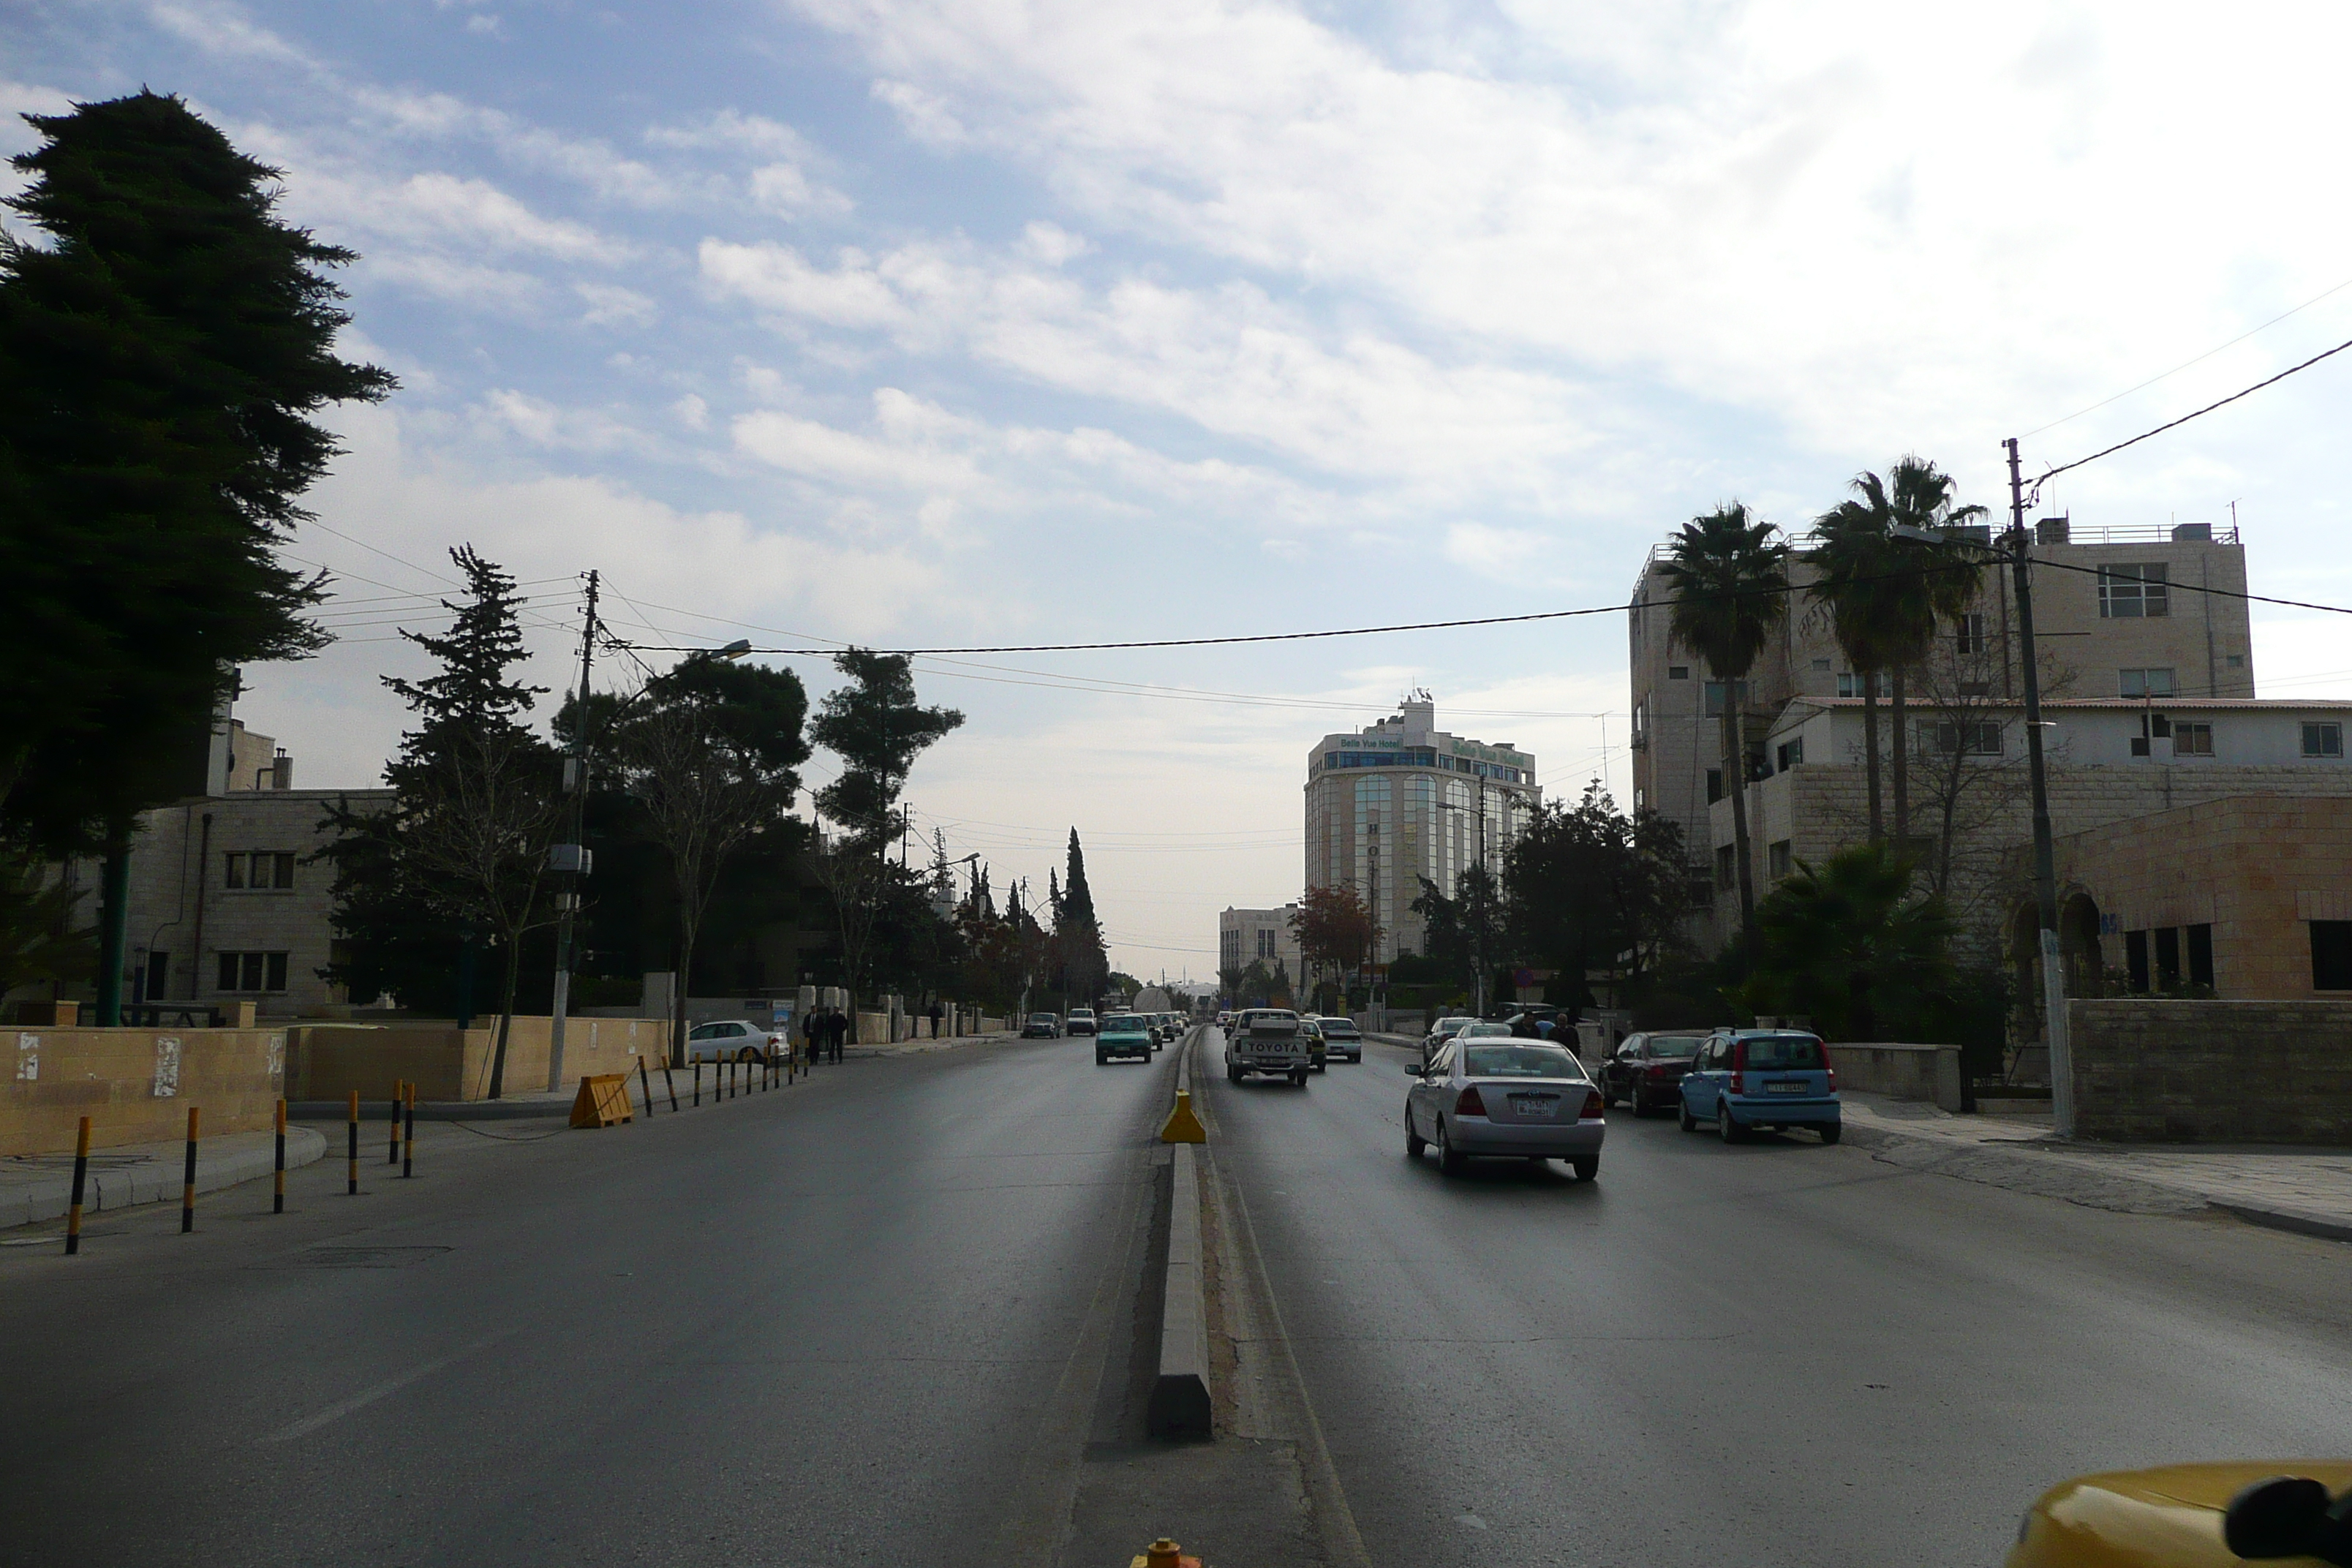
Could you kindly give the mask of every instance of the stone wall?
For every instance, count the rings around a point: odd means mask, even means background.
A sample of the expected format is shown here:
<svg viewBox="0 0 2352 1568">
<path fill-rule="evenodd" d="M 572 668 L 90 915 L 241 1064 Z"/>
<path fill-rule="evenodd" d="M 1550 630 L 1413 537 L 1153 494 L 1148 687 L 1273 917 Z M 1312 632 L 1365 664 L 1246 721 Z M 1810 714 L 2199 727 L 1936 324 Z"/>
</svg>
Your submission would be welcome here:
<svg viewBox="0 0 2352 1568">
<path fill-rule="evenodd" d="M 94 1148 L 183 1138 L 190 1106 L 201 1110 L 201 1136 L 264 1130 L 273 1125 L 276 1100 L 284 1091 L 285 1030 L 268 1029 L 48 1028 L 5 1030 L 12 1073 L 0 1095 L 0 1156 L 71 1152 L 80 1116 L 90 1116 Z"/>
<path fill-rule="evenodd" d="M 1842 1088 L 1908 1100 L 1929 1101 L 1956 1113 L 1962 1110 L 1961 1047 L 1956 1046 L 1886 1043 L 1832 1044 L 1826 1047 Z"/>
<path fill-rule="evenodd" d="M 2081 1136 L 2125 1142 L 2352 1144 L 2352 1001 L 2186 1001 L 2074 1000 L 2068 1004 L 2077 1125 Z"/>
<path fill-rule="evenodd" d="M 496 1042 L 494 1021 L 459 1032 L 454 1023 L 407 1023 L 388 1026 L 341 1025 L 299 1026 L 288 1030 L 289 1099 L 338 1100 L 356 1089 L 366 1102 L 388 1098 L 399 1079 L 415 1082 L 420 1100 L 477 1100 L 486 1098 Z M 582 1075 L 635 1072 L 639 1058 L 656 1070 L 666 1055 L 667 1024 L 658 1019 L 573 1018 L 567 1019 L 563 1087 L 574 1087 Z M 544 1016 L 516 1016 L 511 1023 L 502 1089 L 507 1096 L 546 1091 L 551 1020 Z"/>
</svg>

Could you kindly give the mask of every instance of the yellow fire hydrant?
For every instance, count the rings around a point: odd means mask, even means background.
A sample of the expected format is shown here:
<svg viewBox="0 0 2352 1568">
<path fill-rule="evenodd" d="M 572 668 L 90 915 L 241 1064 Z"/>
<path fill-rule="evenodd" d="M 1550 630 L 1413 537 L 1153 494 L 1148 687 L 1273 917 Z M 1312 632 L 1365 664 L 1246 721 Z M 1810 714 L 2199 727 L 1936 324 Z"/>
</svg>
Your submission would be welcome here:
<svg viewBox="0 0 2352 1568">
<path fill-rule="evenodd" d="M 1132 1558 L 1129 1568 L 1202 1568 L 1201 1558 L 1182 1554 L 1179 1544 L 1171 1538 L 1161 1537 L 1150 1542 L 1145 1553 Z"/>
</svg>

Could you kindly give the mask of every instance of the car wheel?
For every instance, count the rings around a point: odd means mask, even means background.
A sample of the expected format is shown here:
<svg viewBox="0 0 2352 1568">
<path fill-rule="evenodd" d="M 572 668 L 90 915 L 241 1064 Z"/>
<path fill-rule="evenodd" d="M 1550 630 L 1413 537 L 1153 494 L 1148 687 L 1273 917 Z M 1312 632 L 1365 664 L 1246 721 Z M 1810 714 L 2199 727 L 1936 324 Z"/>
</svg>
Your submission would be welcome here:
<svg viewBox="0 0 2352 1568">
<path fill-rule="evenodd" d="M 1570 1166 L 1579 1181 L 1586 1183 L 1597 1181 L 1600 1166 L 1600 1157 L 1596 1155 L 1571 1158 L 1570 1162 Z"/>
<path fill-rule="evenodd" d="M 1411 1106 L 1408 1102 L 1405 1112 L 1405 1147 L 1409 1157 L 1419 1159 L 1427 1148 L 1426 1141 L 1420 1136 L 1414 1127 Z"/>
<path fill-rule="evenodd" d="M 1746 1142 L 1748 1135 L 1748 1130 L 1740 1124 L 1726 1100 L 1719 1100 L 1717 1110 L 1717 1129 L 1722 1142 L 1727 1144 L 1735 1144 Z"/>
<path fill-rule="evenodd" d="M 1107 1054 L 1097 1049 L 1095 1054 L 1095 1058 L 1097 1066 L 1106 1065 L 1108 1059 Z"/>
<path fill-rule="evenodd" d="M 1290 1079 L 1294 1087 L 1305 1087 L 1307 1081 L 1308 1069 L 1304 1068 L 1293 1069 L 1290 1075 Z"/>
<path fill-rule="evenodd" d="M 1241 1081 L 1243 1076 L 1241 1070 L 1238 1067 L 1229 1063 L 1227 1068 L 1229 1081 L 1238 1085 Z"/>
<path fill-rule="evenodd" d="M 1317 1073 L 1322 1073 L 1328 1071 L 1328 1059 L 1327 1061 L 1314 1064 L 1311 1070 Z"/>
<path fill-rule="evenodd" d="M 1436 1143 L 1441 1169 L 1446 1175 L 1458 1174 L 1463 1167 L 1464 1156 L 1452 1145 L 1444 1122 L 1441 1117 L 1436 1129 L 1437 1137 Z"/>
<path fill-rule="evenodd" d="M 1690 1109 L 1686 1097 L 1678 1097 L 1677 1120 L 1680 1130 L 1685 1133 L 1696 1131 L 1697 1128 L 1697 1122 Z"/>
<path fill-rule="evenodd" d="M 1825 1144 L 1837 1144 L 1842 1135 L 1842 1124 L 1837 1122 L 1820 1125 L 1818 1129 L 1822 1142 Z"/>
</svg>

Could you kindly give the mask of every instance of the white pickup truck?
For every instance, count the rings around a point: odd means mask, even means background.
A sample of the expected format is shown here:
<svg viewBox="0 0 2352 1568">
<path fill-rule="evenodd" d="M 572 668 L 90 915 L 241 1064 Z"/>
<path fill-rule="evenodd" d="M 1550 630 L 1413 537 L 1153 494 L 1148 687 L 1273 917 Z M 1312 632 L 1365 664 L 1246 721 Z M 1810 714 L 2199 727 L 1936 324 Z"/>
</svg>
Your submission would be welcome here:
<svg viewBox="0 0 2352 1568">
<path fill-rule="evenodd" d="M 1226 1035 L 1225 1063 L 1229 1080 L 1238 1083 L 1252 1073 L 1289 1078 L 1294 1085 L 1305 1087 L 1309 1073 L 1309 1046 L 1299 1015 L 1288 1009 L 1255 1008 L 1237 1012 Z"/>
</svg>

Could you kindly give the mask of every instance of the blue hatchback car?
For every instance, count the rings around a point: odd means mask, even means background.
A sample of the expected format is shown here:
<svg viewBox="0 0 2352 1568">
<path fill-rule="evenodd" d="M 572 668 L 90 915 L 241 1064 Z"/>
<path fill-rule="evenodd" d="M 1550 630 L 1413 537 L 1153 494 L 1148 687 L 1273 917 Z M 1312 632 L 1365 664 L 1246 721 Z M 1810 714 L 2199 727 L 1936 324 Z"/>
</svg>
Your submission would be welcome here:
<svg viewBox="0 0 2352 1568">
<path fill-rule="evenodd" d="M 1836 1078 L 1821 1038 L 1812 1034 L 1782 1030 L 1725 1030 L 1708 1037 L 1680 1082 L 1679 1126 L 1686 1132 L 1712 1121 L 1726 1143 L 1744 1142 L 1753 1131 L 1805 1128 L 1817 1131 L 1824 1143 L 1837 1143 L 1843 1129 Z"/>
</svg>

